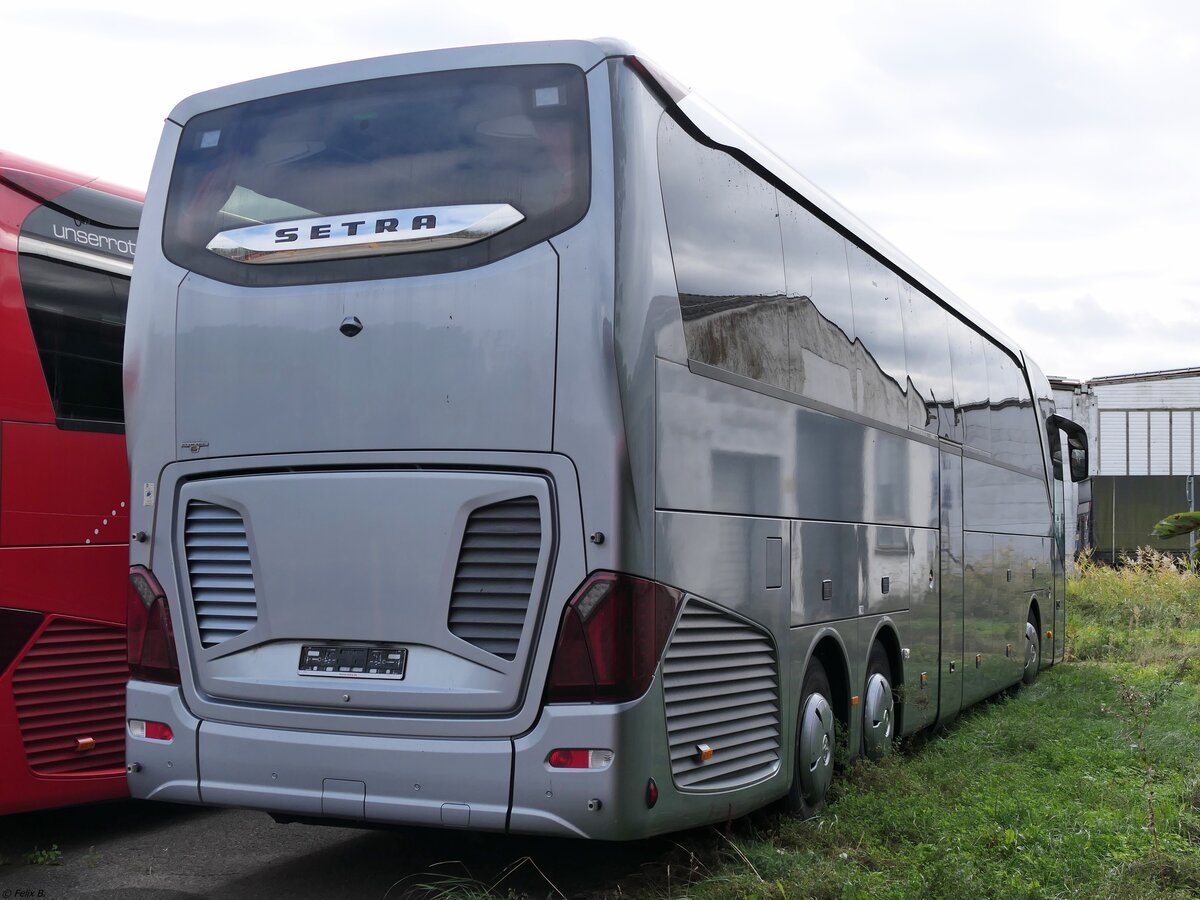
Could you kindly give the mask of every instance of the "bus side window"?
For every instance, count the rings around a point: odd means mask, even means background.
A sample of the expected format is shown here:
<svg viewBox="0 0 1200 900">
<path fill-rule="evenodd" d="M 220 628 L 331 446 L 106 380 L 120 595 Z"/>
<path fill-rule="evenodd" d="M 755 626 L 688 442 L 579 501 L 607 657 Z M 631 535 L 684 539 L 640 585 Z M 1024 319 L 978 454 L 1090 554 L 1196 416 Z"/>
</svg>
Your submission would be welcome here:
<svg viewBox="0 0 1200 900">
<path fill-rule="evenodd" d="M 956 414 L 963 430 L 963 441 L 966 446 L 989 454 L 992 448 L 990 434 L 991 421 L 987 369 L 984 347 L 986 342 L 982 336 L 958 319 L 948 318 Z"/>
<path fill-rule="evenodd" d="M 1020 413 L 1020 422 L 1024 423 L 1020 432 L 1022 439 L 1021 449 L 1022 459 L 1021 466 L 1040 475 L 1044 470 L 1043 466 L 1044 462 L 1043 451 L 1040 438 L 1041 420 L 1030 392 L 1024 372 L 1018 367 L 1016 374 L 1016 382 Z M 1030 427 L 1031 420 L 1034 424 Z"/>
<path fill-rule="evenodd" d="M 905 352 L 910 382 L 909 425 L 949 439 L 961 441 L 961 427 L 956 428 L 953 404 L 953 389 L 946 312 L 922 292 L 904 283 L 901 296 L 904 319 Z"/>
<path fill-rule="evenodd" d="M 790 198 L 780 195 L 778 199 L 786 275 L 790 380 L 790 390 L 800 395 L 848 410 L 856 408 L 857 380 L 854 341 L 855 336 L 845 239 Z"/>
<path fill-rule="evenodd" d="M 688 356 L 697 361 L 782 388 L 788 388 L 788 353 L 784 273 L 775 189 L 727 154 L 699 144 L 666 116 L 659 130 L 659 168 Z"/>
<path fill-rule="evenodd" d="M 997 460 L 1038 474 L 1042 472 L 1041 451 L 1036 420 L 1032 416 L 1032 402 L 1021 370 L 1013 359 L 997 346 L 988 344 L 987 357 L 992 410 L 993 438 L 993 456 Z"/>
<path fill-rule="evenodd" d="M 992 427 L 992 455 L 996 461 L 1013 464 L 1017 461 L 1016 442 L 1019 438 L 1016 420 L 1019 414 L 1012 376 L 1015 372 L 1014 364 L 1001 349 L 990 342 L 986 342 L 984 355 L 987 365 L 990 411 Z"/>
<path fill-rule="evenodd" d="M 848 249 L 849 266 L 856 337 L 860 343 L 861 394 L 858 411 L 871 418 L 905 428 L 908 424 L 907 397 L 907 373 L 899 293 L 900 282 L 897 274 L 852 244 Z"/>
<path fill-rule="evenodd" d="M 1023 469 L 1042 476 L 1044 472 L 1040 439 L 1040 423 L 1034 413 L 1034 405 L 1027 386 L 1024 373 L 1016 363 L 1009 360 L 1015 402 L 1012 414 L 1015 439 L 1015 453 L 1014 464 Z"/>
</svg>

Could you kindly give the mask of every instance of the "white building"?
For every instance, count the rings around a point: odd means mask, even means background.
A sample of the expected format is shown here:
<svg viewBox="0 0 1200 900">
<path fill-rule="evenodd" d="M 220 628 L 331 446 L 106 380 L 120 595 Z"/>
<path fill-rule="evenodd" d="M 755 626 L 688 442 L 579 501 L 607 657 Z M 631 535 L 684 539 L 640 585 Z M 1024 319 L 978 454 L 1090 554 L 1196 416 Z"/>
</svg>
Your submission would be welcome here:
<svg viewBox="0 0 1200 900">
<path fill-rule="evenodd" d="M 1161 541 L 1150 536 L 1152 525 L 1167 514 L 1189 508 L 1190 479 L 1200 468 L 1200 367 L 1094 378 L 1085 382 L 1059 378 L 1050 378 L 1059 412 L 1085 426 L 1090 438 L 1092 475 L 1090 505 L 1091 543 L 1098 557 L 1108 559 L 1147 545 L 1160 549 L 1179 551 L 1188 550 L 1188 539 Z M 1088 540 L 1081 540 L 1068 514 L 1066 547 L 1080 549 Z M 1088 508 L 1088 498 L 1077 494 L 1074 500 L 1068 495 L 1067 509 Z"/>
</svg>

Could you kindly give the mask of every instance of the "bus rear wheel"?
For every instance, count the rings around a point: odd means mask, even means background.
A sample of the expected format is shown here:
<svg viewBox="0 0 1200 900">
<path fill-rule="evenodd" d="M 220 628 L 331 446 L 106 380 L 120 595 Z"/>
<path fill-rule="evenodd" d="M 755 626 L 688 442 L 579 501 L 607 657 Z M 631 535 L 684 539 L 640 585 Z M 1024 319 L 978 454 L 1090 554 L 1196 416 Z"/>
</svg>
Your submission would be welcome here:
<svg viewBox="0 0 1200 900">
<path fill-rule="evenodd" d="M 1034 612 L 1031 610 L 1028 617 L 1025 630 L 1025 644 L 1024 667 L 1022 680 L 1025 685 L 1032 685 L 1037 679 L 1041 663 L 1040 637 Z"/>
<path fill-rule="evenodd" d="M 811 818 L 823 807 L 833 778 L 836 719 L 831 702 L 832 693 L 827 675 L 821 662 L 815 659 L 809 663 L 802 684 L 800 710 L 797 734 L 793 781 L 787 800 L 788 809 L 802 818 Z"/>
<path fill-rule="evenodd" d="M 878 760 L 891 753 L 895 732 L 895 703 L 891 680 L 890 664 L 884 647 L 878 642 L 873 645 L 869 658 L 863 712 L 863 746 L 865 755 L 872 760 Z"/>
</svg>

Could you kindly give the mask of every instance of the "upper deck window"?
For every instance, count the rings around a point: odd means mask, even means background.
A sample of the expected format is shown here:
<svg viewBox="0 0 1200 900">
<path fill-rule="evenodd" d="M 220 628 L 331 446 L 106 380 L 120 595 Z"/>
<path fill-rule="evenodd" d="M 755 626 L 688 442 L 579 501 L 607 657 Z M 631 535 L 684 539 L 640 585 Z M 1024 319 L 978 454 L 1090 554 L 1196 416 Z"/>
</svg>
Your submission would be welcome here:
<svg viewBox="0 0 1200 900">
<path fill-rule="evenodd" d="M 59 426 L 67 428 L 106 431 L 122 430 L 123 422 L 121 370 L 125 312 L 128 299 L 129 278 L 59 260 L 24 254 L 20 258 L 20 272 L 30 323 Z"/>
<path fill-rule="evenodd" d="M 135 227 L 140 204 L 80 188 L 32 211 L 23 222 L 18 241 L 19 274 L 30 325 L 57 420 L 60 428 L 110 432 L 123 430 L 122 365 L 124 327 L 137 231 Z M 88 201 L 87 213 L 105 221 L 82 217 L 80 197 Z"/>
<path fill-rule="evenodd" d="M 250 285 L 317 283 L 453 271 L 482 265 L 538 243 L 576 223 L 587 210 L 591 189 L 586 85 L 582 70 L 566 64 L 456 70 L 349 83 L 261 99 L 196 115 L 183 128 L 168 198 L 163 243 L 166 256 L 179 265 L 225 282 Z M 421 239 L 494 209 L 509 217 L 483 237 L 469 228 L 442 242 Z M 258 255 L 210 249 L 238 244 L 252 226 L 277 225 L 256 231 L 257 239 L 279 244 Z M 364 233 L 379 234 L 379 241 L 362 241 Z"/>
</svg>

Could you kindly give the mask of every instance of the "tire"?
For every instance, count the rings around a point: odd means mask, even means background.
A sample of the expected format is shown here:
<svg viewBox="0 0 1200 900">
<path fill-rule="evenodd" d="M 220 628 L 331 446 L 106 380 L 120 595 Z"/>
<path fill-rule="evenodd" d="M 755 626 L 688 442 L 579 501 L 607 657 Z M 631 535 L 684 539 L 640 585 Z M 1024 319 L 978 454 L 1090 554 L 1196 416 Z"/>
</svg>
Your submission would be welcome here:
<svg viewBox="0 0 1200 900">
<path fill-rule="evenodd" d="M 789 811 L 805 819 L 814 817 L 825 804 L 833 777 L 836 734 L 836 717 L 833 712 L 831 688 L 825 669 L 819 660 L 813 659 L 806 670 L 802 685 L 796 736 L 792 784 L 785 802 Z"/>
<path fill-rule="evenodd" d="M 1028 616 L 1025 632 L 1025 648 L 1024 669 L 1022 679 L 1023 684 L 1031 685 L 1037 680 L 1041 664 L 1041 655 L 1040 634 L 1037 621 L 1032 608 Z"/>
<path fill-rule="evenodd" d="M 886 652 L 881 644 L 876 642 L 872 647 L 868 662 L 866 683 L 863 705 L 863 753 L 870 759 L 878 761 L 892 752 L 896 734 L 896 711 L 890 664 Z"/>
</svg>

